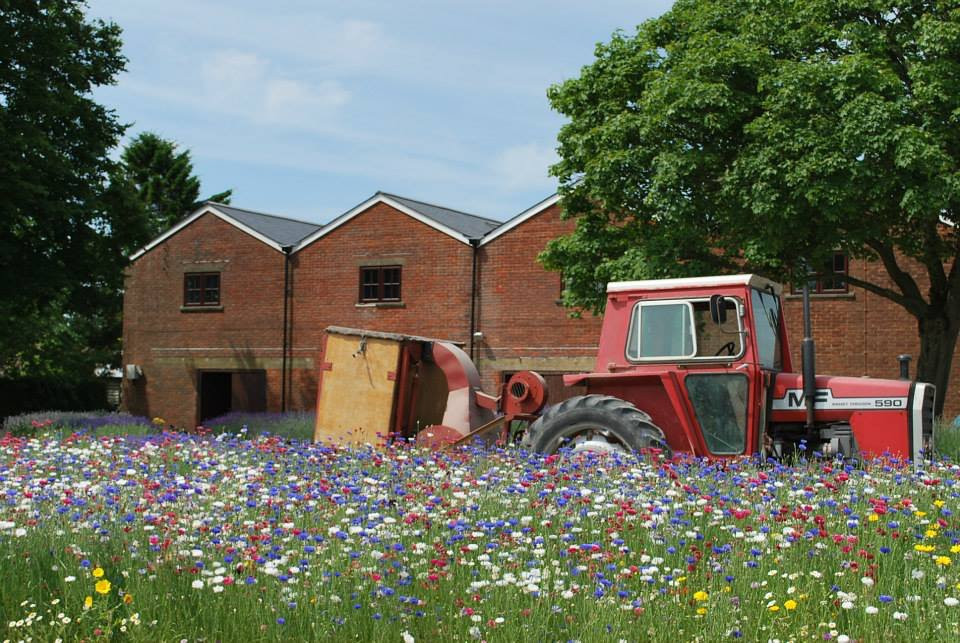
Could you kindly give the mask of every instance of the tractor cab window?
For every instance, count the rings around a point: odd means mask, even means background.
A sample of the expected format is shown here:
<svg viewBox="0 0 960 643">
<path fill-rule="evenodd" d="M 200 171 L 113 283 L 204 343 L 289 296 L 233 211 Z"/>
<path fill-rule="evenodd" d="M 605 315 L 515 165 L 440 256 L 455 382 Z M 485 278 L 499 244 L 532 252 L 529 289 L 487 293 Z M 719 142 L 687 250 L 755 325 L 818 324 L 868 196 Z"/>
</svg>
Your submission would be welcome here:
<svg viewBox="0 0 960 643">
<path fill-rule="evenodd" d="M 657 301 L 653 302 L 639 302 L 634 309 L 628 336 L 627 357 L 634 361 L 650 359 L 691 358 L 696 354 L 696 344 L 694 335 L 693 312 L 691 303 L 683 301 Z"/>
<path fill-rule="evenodd" d="M 781 316 L 780 300 L 774 293 L 753 289 L 751 294 L 757 347 L 757 360 L 763 368 L 774 370 L 782 370 L 782 358 L 779 334 L 779 327 Z"/>
<path fill-rule="evenodd" d="M 685 380 L 690 400 L 702 430 L 703 437 L 710 452 L 716 455 L 730 455 L 743 453 L 745 449 L 747 416 L 748 380 L 747 375 L 740 373 L 707 373 L 688 375 Z"/>
<path fill-rule="evenodd" d="M 634 307 L 627 339 L 626 356 L 630 361 L 699 360 L 731 359 L 743 355 L 742 343 L 743 337 L 737 299 L 730 297 L 722 300 L 727 312 L 725 323 L 718 325 L 711 320 L 708 298 L 688 301 L 641 301 Z"/>
</svg>

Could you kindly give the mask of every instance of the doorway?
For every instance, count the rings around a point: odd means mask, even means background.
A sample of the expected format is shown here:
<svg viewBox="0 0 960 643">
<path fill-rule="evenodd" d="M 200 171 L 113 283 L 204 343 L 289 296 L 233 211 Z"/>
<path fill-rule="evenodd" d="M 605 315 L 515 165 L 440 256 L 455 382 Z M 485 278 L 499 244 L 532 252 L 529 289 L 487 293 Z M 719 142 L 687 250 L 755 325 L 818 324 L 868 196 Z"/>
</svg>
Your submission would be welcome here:
<svg viewBox="0 0 960 643">
<path fill-rule="evenodd" d="M 232 412 L 262 412 L 266 410 L 266 373 L 262 370 L 255 371 L 200 371 L 199 376 L 199 420 L 201 424 L 205 421 Z"/>
</svg>

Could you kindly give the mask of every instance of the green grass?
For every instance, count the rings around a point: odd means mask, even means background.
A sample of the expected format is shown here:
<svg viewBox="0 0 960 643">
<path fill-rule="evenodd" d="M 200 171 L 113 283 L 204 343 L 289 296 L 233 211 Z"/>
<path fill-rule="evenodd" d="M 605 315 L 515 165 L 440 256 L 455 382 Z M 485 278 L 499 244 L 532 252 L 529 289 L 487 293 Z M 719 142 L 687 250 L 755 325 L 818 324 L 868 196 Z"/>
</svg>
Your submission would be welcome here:
<svg viewBox="0 0 960 643">
<path fill-rule="evenodd" d="M 948 458 L 954 461 L 960 461 L 960 428 L 953 422 L 949 422 L 941 420 L 935 424 L 934 431 L 934 447 L 937 453 L 942 457 Z"/>
</svg>

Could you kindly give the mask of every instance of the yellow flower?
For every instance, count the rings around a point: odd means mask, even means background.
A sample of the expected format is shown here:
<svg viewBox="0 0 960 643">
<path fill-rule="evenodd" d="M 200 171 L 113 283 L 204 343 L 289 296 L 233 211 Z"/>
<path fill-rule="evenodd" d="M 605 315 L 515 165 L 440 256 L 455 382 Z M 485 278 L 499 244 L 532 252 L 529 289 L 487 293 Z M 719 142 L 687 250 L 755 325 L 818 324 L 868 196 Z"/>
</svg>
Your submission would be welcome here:
<svg viewBox="0 0 960 643">
<path fill-rule="evenodd" d="M 701 590 L 694 593 L 693 597 L 696 601 L 701 602 L 708 600 L 709 596 L 707 592 Z"/>
<path fill-rule="evenodd" d="M 926 553 L 934 551 L 935 547 L 933 545 L 918 544 L 914 545 L 914 549 L 919 552 L 922 552 Z"/>
<path fill-rule="evenodd" d="M 874 522 L 878 521 L 879 517 L 877 514 L 873 513 L 868 516 L 868 521 L 873 522 Z"/>
<path fill-rule="evenodd" d="M 914 512 L 914 515 L 918 517 L 922 517 L 926 516 L 926 513 L 927 512 L 918 510 Z"/>
<path fill-rule="evenodd" d="M 949 566 L 952 562 L 949 556 L 938 556 L 935 560 L 936 564 L 943 566 Z"/>
<path fill-rule="evenodd" d="M 92 572 L 92 576 L 96 578 L 100 578 L 104 575 L 104 571 L 101 567 L 96 567 Z"/>
<path fill-rule="evenodd" d="M 706 614 L 708 610 L 706 608 L 702 607 L 697 609 L 697 613 L 698 615 L 702 615 Z"/>
<path fill-rule="evenodd" d="M 88 609 L 92 606 L 93 602 L 93 597 L 89 595 L 85 597 L 84 602 L 84 610 Z"/>
<path fill-rule="evenodd" d="M 106 580 L 99 580 L 95 585 L 95 592 L 102 594 L 107 594 L 111 589 L 111 585 L 110 581 Z"/>
<path fill-rule="evenodd" d="M 161 426 L 165 424 L 165 420 L 163 418 L 159 417 L 155 417 L 151 420 L 154 425 Z"/>
<path fill-rule="evenodd" d="M 797 606 L 797 602 L 794 600 L 790 599 L 786 601 L 785 600 L 784 607 L 788 610 L 795 610 Z"/>
<path fill-rule="evenodd" d="M 955 554 L 960 553 L 960 544 L 956 544 L 958 545 L 954 545 L 950 548 L 950 552 Z"/>
<path fill-rule="evenodd" d="M 775 604 L 776 605 L 772 605 L 767 609 L 772 612 L 776 612 L 780 610 L 780 608 L 779 606 Z"/>
<path fill-rule="evenodd" d="M 128 605 L 132 603 L 133 602 L 133 598 L 131 594 L 128 593 L 123 595 L 123 602 Z"/>
<path fill-rule="evenodd" d="M 933 502 L 934 505 L 939 508 L 943 507 L 945 503 L 945 501 L 939 499 Z"/>
<path fill-rule="evenodd" d="M 935 529 L 929 529 L 925 531 L 925 536 L 929 538 L 937 537 L 938 533 L 939 532 Z"/>
</svg>

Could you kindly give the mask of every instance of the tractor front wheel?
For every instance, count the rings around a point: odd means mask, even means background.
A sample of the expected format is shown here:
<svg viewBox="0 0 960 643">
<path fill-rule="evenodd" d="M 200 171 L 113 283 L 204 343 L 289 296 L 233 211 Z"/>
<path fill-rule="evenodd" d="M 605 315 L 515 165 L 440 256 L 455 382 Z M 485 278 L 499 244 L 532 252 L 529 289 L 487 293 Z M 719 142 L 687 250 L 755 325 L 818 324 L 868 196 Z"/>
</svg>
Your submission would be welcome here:
<svg viewBox="0 0 960 643">
<path fill-rule="evenodd" d="M 661 429 L 654 424 L 649 415 L 628 402 L 614 397 L 594 394 L 571 398 L 547 409 L 545 413 L 528 427 L 523 439 L 523 446 L 533 451 L 544 454 L 552 454 L 563 448 L 569 449 L 573 454 L 590 452 L 597 453 L 621 453 L 638 452 L 651 448 L 661 450 L 666 458 L 672 455 Z"/>
</svg>

